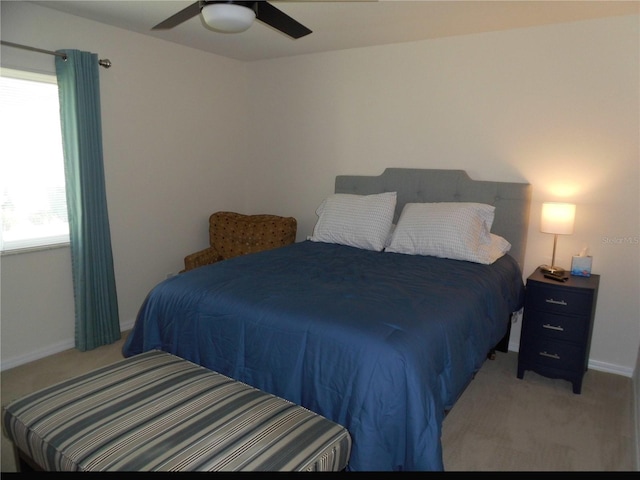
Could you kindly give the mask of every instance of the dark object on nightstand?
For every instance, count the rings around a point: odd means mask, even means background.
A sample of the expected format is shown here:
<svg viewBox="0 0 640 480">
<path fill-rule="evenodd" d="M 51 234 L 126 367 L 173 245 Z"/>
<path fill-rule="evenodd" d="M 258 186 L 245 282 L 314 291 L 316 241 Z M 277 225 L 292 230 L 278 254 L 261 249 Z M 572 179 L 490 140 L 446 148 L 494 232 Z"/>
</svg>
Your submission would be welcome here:
<svg viewBox="0 0 640 480">
<path fill-rule="evenodd" d="M 564 273 L 565 272 L 559 273 L 547 272 L 549 273 L 543 273 L 543 277 L 556 281 L 561 282 L 565 282 L 568 280 L 569 276 Z"/>
<path fill-rule="evenodd" d="M 517 377 L 522 379 L 526 370 L 531 370 L 548 377 L 565 379 L 573 383 L 573 393 L 580 394 L 584 372 L 587 370 L 600 275 L 592 275 L 586 278 L 571 276 L 565 283 L 546 278 L 539 268 L 528 277 L 526 284 L 525 303 L 518 361 Z"/>
</svg>

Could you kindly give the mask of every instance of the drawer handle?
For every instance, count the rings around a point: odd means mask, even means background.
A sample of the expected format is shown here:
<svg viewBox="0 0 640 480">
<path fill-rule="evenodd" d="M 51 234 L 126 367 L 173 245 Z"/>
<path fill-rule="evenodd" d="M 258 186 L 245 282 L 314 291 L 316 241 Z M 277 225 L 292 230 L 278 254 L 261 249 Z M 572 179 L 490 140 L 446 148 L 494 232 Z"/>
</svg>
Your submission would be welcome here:
<svg viewBox="0 0 640 480">
<path fill-rule="evenodd" d="M 543 352 L 539 352 L 539 355 L 558 360 L 560 359 L 560 356 L 556 354 L 550 354 L 545 351 Z"/>
<path fill-rule="evenodd" d="M 543 327 L 544 328 L 559 331 L 564 331 L 564 329 L 560 326 L 553 326 L 549 324 L 544 324 Z"/>
<path fill-rule="evenodd" d="M 559 305 L 567 306 L 569 304 L 563 300 L 555 300 L 551 298 L 552 299 L 546 299 L 545 302 L 548 303 Z"/>
</svg>

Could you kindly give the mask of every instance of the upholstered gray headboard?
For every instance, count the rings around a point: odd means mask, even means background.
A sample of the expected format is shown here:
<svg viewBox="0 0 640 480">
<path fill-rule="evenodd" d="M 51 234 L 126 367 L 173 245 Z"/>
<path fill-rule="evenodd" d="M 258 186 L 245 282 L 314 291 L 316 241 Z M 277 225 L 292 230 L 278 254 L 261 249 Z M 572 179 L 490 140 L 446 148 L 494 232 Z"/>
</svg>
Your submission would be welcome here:
<svg viewBox="0 0 640 480">
<path fill-rule="evenodd" d="M 394 224 L 398 219 L 403 207 L 407 203 L 434 202 L 475 202 L 489 204 L 495 206 L 495 214 L 492 232 L 505 238 L 513 245 L 509 253 L 523 269 L 529 218 L 531 195 L 531 184 L 491 181 L 477 181 L 470 178 L 464 170 L 393 168 L 387 168 L 380 176 L 338 175 L 335 181 L 335 193 L 347 193 L 365 195 L 393 191 L 397 191 L 397 201 Z"/>
</svg>

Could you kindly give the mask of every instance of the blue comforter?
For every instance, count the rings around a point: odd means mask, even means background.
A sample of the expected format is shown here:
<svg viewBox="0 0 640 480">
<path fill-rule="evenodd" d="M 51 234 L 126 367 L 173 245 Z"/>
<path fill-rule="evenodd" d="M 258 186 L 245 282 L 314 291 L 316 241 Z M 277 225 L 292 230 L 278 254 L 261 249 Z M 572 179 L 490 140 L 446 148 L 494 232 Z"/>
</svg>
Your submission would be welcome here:
<svg viewBox="0 0 640 480">
<path fill-rule="evenodd" d="M 153 349 L 166 351 L 306 407 L 348 428 L 354 442 L 349 467 L 350 471 L 410 470 L 444 470 L 440 437 L 444 412 L 453 405 L 496 344 L 506 333 L 510 314 L 523 306 L 524 288 L 521 272 L 515 260 L 507 254 L 492 265 L 429 257 L 369 251 L 346 246 L 305 241 L 285 247 L 230 259 L 167 279 L 155 287 L 142 304 L 134 327 L 123 346 L 123 355 L 129 356 Z"/>
</svg>

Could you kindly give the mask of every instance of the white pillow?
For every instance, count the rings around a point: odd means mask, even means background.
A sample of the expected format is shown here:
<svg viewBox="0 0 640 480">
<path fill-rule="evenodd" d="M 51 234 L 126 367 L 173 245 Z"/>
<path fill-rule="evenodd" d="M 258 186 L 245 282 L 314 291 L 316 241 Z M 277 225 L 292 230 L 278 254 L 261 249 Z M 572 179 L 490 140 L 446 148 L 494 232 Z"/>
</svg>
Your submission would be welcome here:
<svg viewBox="0 0 640 480">
<path fill-rule="evenodd" d="M 386 192 L 379 194 L 366 195 L 344 194 L 334 194 L 325 199 L 316 211 L 319 218 L 314 228 L 313 235 L 308 238 L 312 241 L 346 245 L 369 250 L 382 251 L 387 241 L 392 223 L 395 209 L 397 192 Z"/>
<path fill-rule="evenodd" d="M 395 228 L 396 228 L 396 224 L 392 224 L 386 238 L 384 247 L 386 248 L 387 247 L 391 244 L 391 242 Z"/>
<path fill-rule="evenodd" d="M 475 255 L 471 255 L 466 259 L 469 261 L 485 264 L 491 264 L 504 255 L 509 252 L 511 248 L 511 244 L 504 238 L 495 234 L 491 233 L 491 243 L 488 245 L 481 245 Z"/>
<path fill-rule="evenodd" d="M 494 217 L 495 206 L 485 204 L 468 202 L 441 202 L 437 203 L 409 203 L 405 205 L 389 245 L 384 251 L 415 255 L 425 255 L 490 264 L 509 250 L 511 246 L 507 240 L 490 232 Z"/>
</svg>

